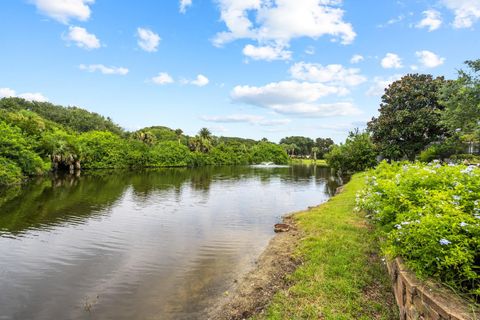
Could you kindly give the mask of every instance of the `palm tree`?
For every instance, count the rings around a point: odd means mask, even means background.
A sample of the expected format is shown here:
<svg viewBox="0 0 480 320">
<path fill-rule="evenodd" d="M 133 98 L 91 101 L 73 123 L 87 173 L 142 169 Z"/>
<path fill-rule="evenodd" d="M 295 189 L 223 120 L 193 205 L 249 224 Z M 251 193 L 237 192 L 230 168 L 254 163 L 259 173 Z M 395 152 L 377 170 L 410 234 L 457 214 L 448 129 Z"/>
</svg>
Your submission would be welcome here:
<svg viewBox="0 0 480 320">
<path fill-rule="evenodd" d="M 188 143 L 191 151 L 206 153 L 207 153 L 212 149 L 212 145 L 210 141 L 210 140 L 203 138 L 198 135 L 196 137 L 190 138 Z"/>
<path fill-rule="evenodd" d="M 297 148 L 297 145 L 292 143 L 293 144 L 290 144 L 291 157 L 294 157 L 296 148 Z"/>
<path fill-rule="evenodd" d="M 320 149 L 317 147 L 312 147 L 312 151 L 314 156 L 314 162 L 316 162 L 317 158 L 317 151 L 318 153 Z"/>
<path fill-rule="evenodd" d="M 203 128 L 199 131 L 198 135 L 202 138 L 208 140 L 212 139 L 211 138 L 211 134 L 210 130 L 206 128 Z"/>
<path fill-rule="evenodd" d="M 176 135 L 178 140 L 178 144 L 181 144 L 181 137 L 183 133 L 183 130 L 181 129 L 176 129 L 175 132 Z"/>
</svg>

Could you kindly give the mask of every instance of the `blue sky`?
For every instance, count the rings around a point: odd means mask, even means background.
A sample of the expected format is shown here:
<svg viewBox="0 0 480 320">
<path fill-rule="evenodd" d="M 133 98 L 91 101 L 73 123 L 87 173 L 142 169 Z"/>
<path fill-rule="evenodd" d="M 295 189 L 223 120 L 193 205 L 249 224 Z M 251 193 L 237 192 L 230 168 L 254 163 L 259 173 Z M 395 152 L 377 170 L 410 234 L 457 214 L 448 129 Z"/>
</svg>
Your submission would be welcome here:
<svg viewBox="0 0 480 320">
<path fill-rule="evenodd" d="M 259 139 L 265 137 L 273 141 L 289 135 L 302 135 L 312 137 L 331 137 L 338 142 L 342 141 L 350 129 L 361 127 L 377 112 L 383 87 L 406 73 L 428 73 L 453 79 L 465 60 L 480 58 L 480 0 L 406 0 L 402 1 L 358 0 L 179 0 L 152 1 L 84 0 L 4 0 L 0 6 L 0 40 L 2 44 L 0 63 L 0 96 L 16 96 L 66 105 L 76 105 L 109 117 L 127 129 L 134 130 L 147 126 L 160 125 L 183 129 L 187 134 L 194 134 L 202 127 L 209 127 L 216 135 L 237 136 Z"/>
</svg>

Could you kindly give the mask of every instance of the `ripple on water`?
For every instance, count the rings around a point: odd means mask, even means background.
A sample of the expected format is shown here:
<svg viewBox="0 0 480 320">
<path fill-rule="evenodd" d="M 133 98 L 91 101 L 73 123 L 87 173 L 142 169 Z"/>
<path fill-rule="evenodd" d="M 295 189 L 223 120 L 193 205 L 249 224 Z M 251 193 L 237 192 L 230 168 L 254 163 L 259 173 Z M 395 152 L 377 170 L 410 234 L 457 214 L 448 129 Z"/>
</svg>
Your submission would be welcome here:
<svg viewBox="0 0 480 320">
<path fill-rule="evenodd" d="M 233 281 L 250 268 L 273 234 L 272 225 L 280 220 L 281 215 L 317 204 L 328 198 L 327 180 L 319 179 L 328 174 L 316 168 L 317 179 L 313 179 L 312 169 L 276 168 L 267 170 L 238 167 L 230 168 L 172 169 L 118 176 L 84 177 L 71 187 L 51 192 L 47 183 L 27 187 L 28 192 L 0 208 L 0 317 L 28 319 L 84 319 L 89 317 L 119 319 L 188 319 L 204 317 L 205 309 L 231 285 Z M 61 202 L 57 197 L 61 190 Z"/>
</svg>

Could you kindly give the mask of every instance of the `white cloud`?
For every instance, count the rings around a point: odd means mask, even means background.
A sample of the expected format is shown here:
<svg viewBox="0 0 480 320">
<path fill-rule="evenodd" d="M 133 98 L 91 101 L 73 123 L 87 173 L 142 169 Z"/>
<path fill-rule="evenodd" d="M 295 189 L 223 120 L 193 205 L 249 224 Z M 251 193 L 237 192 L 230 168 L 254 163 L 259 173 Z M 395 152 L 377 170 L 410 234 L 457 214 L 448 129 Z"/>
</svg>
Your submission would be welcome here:
<svg viewBox="0 0 480 320">
<path fill-rule="evenodd" d="M 316 83 L 292 81 L 281 81 L 283 82 L 271 83 L 261 87 L 249 86 L 236 86 L 231 93 L 232 99 L 237 102 L 241 102 L 269 109 L 281 114 L 286 114 L 304 117 L 318 117 L 339 116 L 359 114 L 361 112 L 350 102 L 320 103 L 318 100 L 323 97 L 330 95 L 344 95 L 348 93 L 347 89 L 339 87 L 326 85 L 322 83 Z"/>
<path fill-rule="evenodd" d="M 376 27 L 380 28 L 384 28 L 388 26 L 396 24 L 401 22 L 405 19 L 405 15 L 402 14 L 398 16 L 389 20 L 385 23 L 384 24 L 380 24 Z"/>
<path fill-rule="evenodd" d="M 208 122 L 223 123 L 248 123 L 253 125 L 268 126 L 277 126 L 289 124 L 292 121 L 289 119 L 268 119 L 262 116 L 253 115 L 247 114 L 231 114 L 233 115 L 221 116 L 202 116 L 201 119 Z"/>
<path fill-rule="evenodd" d="M 432 10 L 427 10 L 423 12 L 424 18 L 415 26 L 418 28 L 423 28 L 428 27 L 428 28 L 430 32 L 436 30 L 441 26 L 442 22 L 441 13 L 436 10 L 430 9 Z"/>
<path fill-rule="evenodd" d="M 314 55 L 315 53 L 315 48 L 312 46 L 310 46 L 305 49 L 305 53 L 309 55 Z"/>
<path fill-rule="evenodd" d="M 186 9 L 190 6 L 192 5 L 192 0 L 180 0 L 180 9 L 179 9 L 181 13 L 186 13 Z"/>
<path fill-rule="evenodd" d="M 350 60 L 351 65 L 352 64 L 356 64 L 364 60 L 364 57 L 362 55 L 356 54 L 355 55 L 354 54 Z"/>
<path fill-rule="evenodd" d="M 160 36 L 151 30 L 144 28 L 137 28 L 138 43 L 139 47 L 145 51 L 150 52 L 156 52 L 161 39 Z"/>
<path fill-rule="evenodd" d="M 16 94 L 15 90 L 8 88 L 0 88 L 0 98 L 4 98 L 15 97 L 16 95 Z"/>
<path fill-rule="evenodd" d="M 386 78 L 380 77 L 376 77 L 373 79 L 373 83 L 367 91 L 366 94 L 369 96 L 379 96 L 383 95 L 386 88 L 392 83 L 402 78 L 403 75 L 399 74 L 397 74 Z"/>
<path fill-rule="evenodd" d="M 392 53 L 387 53 L 385 57 L 381 60 L 381 65 L 382 67 L 387 69 L 394 68 L 398 69 L 403 67 L 402 63 L 402 59 L 396 54 Z"/>
<path fill-rule="evenodd" d="M 443 64 L 445 60 L 445 58 L 441 58 L 436 54 L 430 51 L 424 50 L 422 51 L 418 51 L 417 50 L 416 55 L 419 59 L 419 61 L 424 67 L 429 68 L 434 68 L 439 66 Z"/>
<path fill-rule="evenodd" d="M 78 69 L 90 72 L 101 72 L 102 74 L 111 75 L 127 75 L 129 71 L 127 68 L 121 67 L 108 67 L 102 64 L 96 64 L 88 65 L 81 64 Z"/>
<path fill-rule="evenodd" d="M 22 98 L 29 101 L 46 102 L 48 102 L 49 101 L 47 97 L 40 93 L 24 93 L 17 96 L 20 98 Z"/>
<path fill-rule="evenodd" d="M 207 128 L 213 133 L 220 134 L 228 132 L 228 129 L 226 127 L 219 125 L 221 126 L 211 126 Z"/>
<path fill-rule="evenodd" d="M 93 4 L 96 0 L 32 0 L 32 1 L 40 12 L 62 23 L 68 23 L 70 19 L 76 19 L 81 21 L 85 21 L 89 19 L 91 12 L 89 5 Z"/>
<path fill-rule="evenodd" d="M 195 85 L 201 87 L 205 86 L 209 83 L 209 79 L 205 76 L 201 74 L 199 74 L 195 80 L 191 81 L 189 81 L 190 84 Z"/>
<path fill-rule="evenodd" d="M 259 46 L 257 47 L 249 44 L 244 47 L 243 52 L 244 55 L 255 60 L 264 60 L 268 61 L 279 60 L 287 60 L 291 59 L 292 52 L 284 50 L 284 46 Z"/>
<path fill-rule="evenodd" d="M 239 39 L 251 39 L 257 41 L 261 47 L 266 45 L 283 48 L 287 48 L 291 39 L 303 37 L 318 38 L 327 34 L 339 40 L 344 44 L 352 43 L 356 35 L 351 24 L 343 20 L 344 11 L 338 7 L 343 0 L 305 0 L 301 1 L 293 0 L 218 0 L 221 13 L 221 20 L 225 23 L 228 30 L 217 34 L 212 42 L 217 46 Z"/>
<path fill-rule="evenodd" d="M 300 62 L 293 65 L 290 69 L 290 73 L 294 79 L 313 82 L 324 83 L 346 87 L 347 86 L 356 86 L 368 80 L 363 76 L 362 76 L 359 69 L 350 68 L 346 68 L 338 64 L 325 65 Z"/>
<path fill-rule="evenodd" d="M 156 76 L 151 79 L 153 83 L 154 83 L 158 85 L 163 85 L 167 84 L 174 83 L 174 81 L 172 77 L 167 73 L 165 72 L 161 72 Z"/>
<path fill-rule="evenodd" d="M 29 101 L 46 102 L 48 101 L 48 98 L 43 95 L 44 94 L 38 93 L 29 93 L 31 92 L 24 93 L 17 95 L 15 91 L 15 90 L 8 88 L 0 88 L 0 98 L 17 97 L 22 98 Z"/>
<path fill-rule="evenodd" d="M 95 35 L 88 32 L 85 28 L 73 26 L 70 26 L 68 34 L 63 37 L 66 41 L 74 42 L 76 46 L 88 50 L 100 48 L 101 44 L 99 39 Z"/>
<path fill-rule="evenodd" d="M 468 28 L 472 27 L 475 22 L 480 19 L 480 0 L 441 0 L 444 6 L 453 11 L 455 18 L 453 24 L 454 28 Z"/>
</svg>

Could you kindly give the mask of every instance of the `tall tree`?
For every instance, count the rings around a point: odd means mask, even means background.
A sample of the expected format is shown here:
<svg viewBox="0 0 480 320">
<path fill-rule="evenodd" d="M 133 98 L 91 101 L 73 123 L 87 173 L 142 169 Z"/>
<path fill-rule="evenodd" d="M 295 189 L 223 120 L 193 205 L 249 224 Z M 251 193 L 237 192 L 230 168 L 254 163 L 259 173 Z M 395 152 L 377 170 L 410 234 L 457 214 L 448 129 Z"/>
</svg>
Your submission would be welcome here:
<svg viewBox="0 0 480 320">
<path fill-rule="evenodd" d="M 311 149 L 314 145 L 314 141 L 311 138 L 299 136 L 290 136 L 292 137 L 287 137 L 280 140 L 280 144 L 290 144 L 290 145 L 294 144 L 296 147 L 294 151 L 294 154 L 298 156 L 307 156 L 311 154 Z"/>
<path fill-rule="evenodd" d="M 441 139 L 446 132 L 445 127 L 440 124 L 440 111 L 445 108 L 439 103 L 438 94 L 439 90 L 446 82 L 442 76 L 434 79 L 431 75 L 417 74 L 409 74 L 391 84 L 385 91 L 379 110 L 380 114 L 378 118 L 374 118 L 368 124 L 368 129 L 372 136 L 372 140 L 378 147 L 381 154 L 385 157 L 396 160 L 404 158 L 411 160 L 430 143 Z"/>
<path fill-rule="evenodd" d="M 199 132 L 198 134 L 201 138 L 205 139 L 210 140 L 212 136 L 210 130 L 207 128 L 202 128 Z"/>
<path fill-rule="evenodd" d="M 315 141 L 315 146 L 318 148 L 317 155 L 320 158 L 324 158 L 324 155 L 329 151 L 331 146 L 334 145 L 334 141 L 330 138 L 317 138 Z"/>
<path fill-rule="evenodd" d="M 315 146 L 315 147 L 312 148 L 313 158 L 315 162 L 317 159 L 317 153 L 318 153 L 320 149 L 319 148 Z"/>
<path fill-rule="evenodd" d="M 440 97 L 441 103 L 445 106 L 445 110 L 442 114 L 442 123 L 452 132 L 463 141 L 468 143 L 471 150 L 474 143 L 480 141 L 480 59 L 465 62 L 470 69 L 466 71 L 460 70 L 457 80 L 447 82 L 440 91 Z"/>
<path fill-rule="evenodd" d="M 175 132 L 176 135 L 178 140 L 178 144 L 181 144 L 181 139 L 183 132 L 183 130 L 181 129 L 176 129 Z"/>
</svg>

